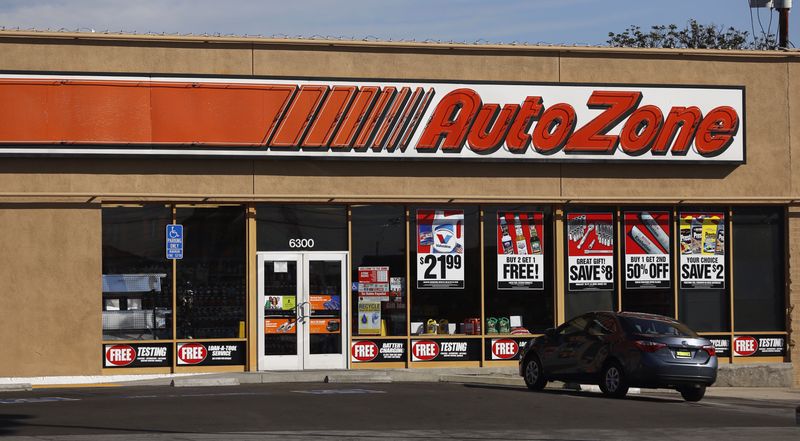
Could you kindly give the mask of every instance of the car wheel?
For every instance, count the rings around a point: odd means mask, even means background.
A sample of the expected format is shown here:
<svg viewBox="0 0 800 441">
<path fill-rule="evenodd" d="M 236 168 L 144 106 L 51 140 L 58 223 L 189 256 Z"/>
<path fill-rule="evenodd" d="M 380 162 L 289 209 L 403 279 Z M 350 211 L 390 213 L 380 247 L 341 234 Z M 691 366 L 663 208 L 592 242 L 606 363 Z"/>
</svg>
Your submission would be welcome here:
<svg viewBox="0 0 800 441">
<path fill-rule="evenodd" d="M 696 402 L 701 400 L 704 396 L 706 389 L 706 385 L 701 385 L 699 386 L 688 386 L 678 389 L 685 401 Z"/>
<path fill-rule="evenodd" d="M 526 385 L 530 390 L 539 391 L 543 389 L 547 382 L 540 360 L 535 356 L 531 356 L 526 360 L 524 368 L 524 380 Z"/>
<path fill-rule="evenodd" d="M 602 392 L 607 396 L 617 398 L 625 397 L 629 388 L 623 369 L 617 362 L 612 362 L 607 364 L 602 371 L 599 386 Z"/>
</svg>

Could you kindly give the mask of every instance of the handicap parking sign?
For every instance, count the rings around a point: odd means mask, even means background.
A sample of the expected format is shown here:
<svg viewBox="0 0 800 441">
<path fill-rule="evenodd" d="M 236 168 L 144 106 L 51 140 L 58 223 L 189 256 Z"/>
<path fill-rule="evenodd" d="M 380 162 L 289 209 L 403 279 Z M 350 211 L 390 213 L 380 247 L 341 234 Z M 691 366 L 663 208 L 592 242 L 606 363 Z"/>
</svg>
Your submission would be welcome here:
<svg viewBox="0 0 800 441">
<path fill-rule="evenodd" d="M 183 259 L 183 225 L 177 224 L 168 224 L 166 227 L 166 259 Z"/>
</svg>

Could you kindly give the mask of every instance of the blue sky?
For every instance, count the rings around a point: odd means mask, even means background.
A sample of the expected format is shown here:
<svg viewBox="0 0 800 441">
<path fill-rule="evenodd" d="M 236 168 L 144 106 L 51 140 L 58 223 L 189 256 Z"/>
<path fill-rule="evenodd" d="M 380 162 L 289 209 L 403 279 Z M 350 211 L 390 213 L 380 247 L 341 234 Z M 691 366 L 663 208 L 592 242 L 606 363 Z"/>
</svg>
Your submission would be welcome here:
<svg viewBox="0 0 800 441">
<path fill-rule="evenodd" d="M 375 38 L 382 40 L 429 40 L 490 43 L 605 44 L 608 31 L 620 32 L 633 23 L 646 28 L 655 24 L 684 24 L 692 17 L 705 24 L 713 23 L 751 31 L 751 15 L 747 0 L 529 0 L 525 1 L 457 0 L 418 0 L 396 1 L 372 0 L 294 0 L 284 1 L 261 0 L 4 0 L 0 4 L 0 26 L 7 28 L 24 28 L 137 32 L 252 35 L 300 37 Z M 789 39 L 800 43 L 800 25 L 792 23 Z M 770 16 L 769 9 L 760 9 L 761 22 L 766 31 Z M 773 13 L 772 30 L 777 29 L 777 13 Z M 761 31 L 753 9 L 756 33 Z M 800 15 L 792 15 L 791 21 L 800 22 Z"/>
</svg>

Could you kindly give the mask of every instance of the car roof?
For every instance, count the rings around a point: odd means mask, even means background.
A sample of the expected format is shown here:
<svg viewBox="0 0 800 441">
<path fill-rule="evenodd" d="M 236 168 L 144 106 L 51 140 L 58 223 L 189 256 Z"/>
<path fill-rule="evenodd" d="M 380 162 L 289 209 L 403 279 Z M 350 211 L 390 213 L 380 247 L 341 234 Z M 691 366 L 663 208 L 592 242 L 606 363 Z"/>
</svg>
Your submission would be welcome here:
<svg viewBox="0 0 800 441">
<path fill-rule="evenodd" d="M 617 317 L 626 317 L 646 319 L 665 321 L 672 322 L 678 322 L 677 320 L 671 317 L 656 314 L 636 312 L 629 312 L 623 311 L 619 312 L 615 311 L 594 311 L 594 313 L 600 313 L 609 314 L 613 315 Z"/>
</svg>

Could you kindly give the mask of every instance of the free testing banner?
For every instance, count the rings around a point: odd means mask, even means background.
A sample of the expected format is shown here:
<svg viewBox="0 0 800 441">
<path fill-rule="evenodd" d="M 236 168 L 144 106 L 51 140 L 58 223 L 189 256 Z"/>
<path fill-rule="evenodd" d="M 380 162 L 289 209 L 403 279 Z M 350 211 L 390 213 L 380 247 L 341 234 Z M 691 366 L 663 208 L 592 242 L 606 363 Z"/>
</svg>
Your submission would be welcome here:
<svg viewBox="0 0 800 441">
<path fill-rule="evenodd" d="M 568 213 L 567 218 L 568 260 L 568 291 L 597 290 L 614 290 L 614 240 L 613 213 L 607 213 Z"/>
<path fill-rule="evenodd" d="M 644 211 L 624 212 L 625 243 L 624 254 L 624 263 L 625 289 L 670 288 L 670 229 L 669 225 L 670 217 L 669 212 Z"/>
<path fill-rule="evenodd" d="M 417 213 L 417 287 L 421 289 L 464 289 L 464 210 L 442 210 L 420 209 Z"/>
<path fill-rule="evenodd" d="M 679 221 L 681 254 L 680 259 L 680 289 L 721 289 L 725 287 L 725 217 L 723 212 L 681 212 Z"/>
<path fill-rule="evenodd" d="M 498 289 L 531 289 L 540 290 L 544 289 L 543 222 L 543 212 L 497 212 L 497 250 L 498 256 L 497 265 Z"/>
</svg>

